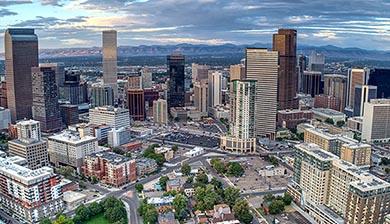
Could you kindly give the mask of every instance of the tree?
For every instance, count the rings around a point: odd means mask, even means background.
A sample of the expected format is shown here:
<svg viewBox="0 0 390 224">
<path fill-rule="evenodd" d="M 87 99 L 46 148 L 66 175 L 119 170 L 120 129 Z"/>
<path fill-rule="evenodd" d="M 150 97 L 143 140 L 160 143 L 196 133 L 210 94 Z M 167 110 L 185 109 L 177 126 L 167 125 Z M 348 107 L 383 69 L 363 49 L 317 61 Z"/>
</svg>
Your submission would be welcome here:
<svg viewBox="0 0 390 224">
<path fill-rule="evenodd" d="M 121 220 L 126 220 L 125 224 L 126 222 L 127 224 L 127 214 L 126 210 L 124 206 L 113 206 L 115 207 L 111 207 L 106 210 L 105 209 L 104 216 L 109 222 L 110 223 L 118 222 L 119 220 L 121 223 Z"/>
<path fill-rule="evenodd" d="M 326 123 L 333 125 L 334 125 L 334 120 L 332 118 L 328 118 L 325 120 L 325 124 Z"/>
<path fill-rule="evenodd" d="M 55 224 L 74 224 L 74 223 L 71 218 L 64 216 L 66 215 L 59 215 L 57 219 L 52 223 Z"/>
<path fill-rule="evenodd" d="M 233 187 L 229 187 L 224 190 L 224 200 L 228 205 L 232 207 L 240 197 L 240 194 L 239 189 Z"/>
<path fill-rule="evenodd" d="M 206 186 L 204 185 L 208 184 L 208 176 L 204 173 L 200 173 L 196 176 L 195 181 L 196 179 L 196 185 L 199 186 Z"/>
<path fill-rule="evenodd" d="M 103 213 L 103 209 L 102 205 L 98 204 L 100 203 L 94 202 L 90 204 L 89 207 L 90 212 L 91 216 L 95 216 L 101 213 L 102 211 Z"/>
<path fill-rule="evenodd" d="M 124 155 L 125 153 L 122 149 L 118 148 L 113 148 L 113 152 L 117 154 Z"/>
<path fill-rule="evenodd" d="M 153 205 L 149 205 L 149 208 L 148 208 L 143 216 L 143 222 L 146 224 L 153 224 L 157 223 L 158 217 L 158 213 L 156 209 Z"/>
<path fill-rule="evenodd" d="M 189 164 L 185 163 L 186 164 L 183 164 L 181 168 L 181 172 L 184 174 L 182 175 L 189 176 L 191 172 L 191 166 Z"/>
<path fill-rule="evenodd" d="M 336 125 L 339 127 L 341 127 L 345 125 L 345 122 L 341 120 L 340 120 L 336 122 Z"/>
<path fill-rule="evenodd" d="M 189 176 L 186 181 L 186 183 L 192 184 L 194 179 L 193 176 Z"/>
<path fill-rule="evenodd" d="M 187 207 L 188 201 L 186 197 L 181 194 L 177 194 L 174 199 L 173 201 L 173 205 L 175 212 L 175 216 L 180 220 L 184 219 L 186 217 L 187 211 Z"/>
<path fill-rule="evenodd" d="M 64 166 L 66 167 L 62 167 L 58 169 L 58 173 L 59 173 L 64 176 L 64 177 L 69 178 L 74 175 L 74 168 L 73 168 L 69 166 Z"/>
<path fill-rule="evenodd" d="M 167 176 L 162 176 L 161 178 L 160 176 L 159 183 L 159 184 L 164 191 L 166 190 L 166 184 L 169 179 Z"/>
<path fill-rule="evenodd" d="M 253 218 L 252 214 L 250 213 L 250 209 L 248 204 L 246 200 L 240 200 L 236 202 L 237 203 L 233 206 L 233 210 L 235 215 L 241 223 L 248 224 L 252 222 Z"/>
<path fill-rule="evenodd" d="M 284 193 L 283 200 L 283 201 L 285 205 L 286 206 L 290 205 L 293 199 L 291 195 L 287 193 Z"/>
<path fill-rule="evenodd" d="M 51 220 L 50 219 L 46 217 L 47 218 L 43 218 L 39 223 L 40 224 L 52 224 Z"/>
<path fill-rule="evenodd" d="M 274 200 L 275 198 L 275 196 L 269 193 L 270 194 L 266 194 L 263 199 L 265 202 L 270 202 Z"/>
<path fill-rule="evenodd" d="M 177 145 L 173 145 L 171 149 L 175 152 L 177 152 L 179 148 L 178 147 Z"/>
<path fill-rule="evenodd" d="M 208 186 L 198 187 L 195 190 L 196 209 L 201 210 L 201 211 L 208 210 L 212 209 L 214 205 L 222 201 L 221 196 L 217 193 L 215 192 L 214 187 L 213 185 L 206 185 Z"/>
<path fill-rule="evenodd" d="M 272 165 L 277 166 L 279 165 L 279 162 L 276 157 L 272 156 L 267 156 L 267 159 Z"/>
<path fill-rule="evenodd" d="M 244 174 L 244 170 L 240 164 L 241 163 L 235 162 L 229 162 L 228 169 L 228 174 L 232 176 L 239 177 L 243 175 Z"/>
<path fill-rule="evenodd" d="M 92 176 L 91 179 L 91 183 L 94 184 L 98 183 L 98 180 L 96 176 Z"/>
<path fill-rule="evenodd" d="M 124 205 L 122 201 L 112 196 L 111 196 L 109 197 L 108 197 L 101 202 L 102 205 L 105 211 L 109 208 L 116 207 L 124 207 Z"/>
<path fill-rule="evenodd" d="M 283 201 L 284 200 L 273 200 L 269 206 L 269 210 L 270 214 L 277 215 L 275 214 L 279 214 L 284 211 L 284 207 L 285 205 Z"/>
<path fill-rule="evenodd" d="M 226 167 L 224 163 L 219 159 L 212 159 L 210 162 L 210 163 L 212 166 L 218 173 L 223 174 L 226 172 Z"/>
<path fill-rule="evenodd" d="M 137 191 L 139 193 L 141 193 L 143 191 L 144 187 L 142 184 L 138 183 L 135 185 L 136 192 Z"/>
<path fill-rule="evenodd" d="M 386 174 L 390 174 L 390 168 L 386 167 L 388 168 L 385 168 L 385 170 Z"/>
<path fill-rule="evenodd" d="M 81 205 L 77 207 L 75 212 L 78 217 L 81 221 L 85 221 L 90 219 L 91 215 L 90 209 L 83 204 L 81 204 Z"/>
<path fill-rule="evenodd" d="M 179 193 L 175 190 L 170 190 L 172 191 L 165 192 L 164 191 L 163 196 L 175 196 Z"/>
</svg>

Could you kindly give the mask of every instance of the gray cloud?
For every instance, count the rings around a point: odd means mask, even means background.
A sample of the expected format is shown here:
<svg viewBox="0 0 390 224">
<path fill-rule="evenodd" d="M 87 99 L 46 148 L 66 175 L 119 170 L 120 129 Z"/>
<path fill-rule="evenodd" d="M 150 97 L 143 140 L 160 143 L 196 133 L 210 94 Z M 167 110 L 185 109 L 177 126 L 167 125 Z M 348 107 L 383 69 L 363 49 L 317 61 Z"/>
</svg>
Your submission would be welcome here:
<svg viewBox="0 0 390 224">
<path fill-rule="evenodd" d="M 62 0 L 41 0 L 41 4 L 44 5 L 48 5 L 59 6 L 63 6 Z"/>
<path fill-rule="evenodd" d="M 17 15 L 17 13 L 9 10 L 7 9 L 0 9 L 0 17 L 10 16 Z"/>
<path fill-rule="evenodd" d="M 5 7 L 14 5 L 23 4 L 32 3 L 32 1 L 30 0 L 0 0 L 0 7 Z"/>
</svg>

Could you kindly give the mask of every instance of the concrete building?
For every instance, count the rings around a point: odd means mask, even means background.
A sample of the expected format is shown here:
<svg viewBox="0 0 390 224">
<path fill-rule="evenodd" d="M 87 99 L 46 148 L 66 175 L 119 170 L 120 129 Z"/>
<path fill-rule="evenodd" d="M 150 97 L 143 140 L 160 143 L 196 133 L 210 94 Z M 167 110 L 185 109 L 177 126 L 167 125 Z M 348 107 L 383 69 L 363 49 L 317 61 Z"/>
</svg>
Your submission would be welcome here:
<svg viewBox="0 0 390 224">
<path fill-rule="evenodd" d="M 145 67 L 141 69 L 142 85 L 142 89 L 151 88 L 152 88 L 153 84 L 152 79 L 152 72 L 147 68 Z"/>
<path fill-rule="evenodd" d="M 313 117 L 313 112 L 309 110 L 302 110 L 294 109 L 292 110 L 282 110 L 278 111 L 277 116 L 277 126 L 280 127 L 291 129 L 296 129 L 297 125 L 301 123 L 309 122 Z"/>
<path fill-rule="evenodd" d="M 60 184 L 61 180 L 60 176 L 56 175 L 52 169 L 48 167 L 44 167 L 34 170 L 24 167 L 15 162 L 14 157 L 10 157 L 6 158 L 0 158 L 0 178 L 5 186 L 0 188 L 0 208 L 4 211 L 18 219 L 28 223 L 37 223 L 42 219 L 46 217 L 50 217 L 62 212 L 65 207 L 63 201 L 62 188 Z"/>
<path fill-rule="evenodd" d="M 0 84 L 0 107 L 7 108 L 8 108 L 7 99 L 7 89 L 6 85 L 7 86 L 5 81 L 1 81 Z"/>
<path fill-rule="evenodd" d="M 208 65 L 201 65 L 194 63 L 192 63 L 192 83 L 196 83 L 194 82 L 203 80 L 208 79 L 209 67 Z"/>
<path fill-rule="evenodd" d="M 389 142 L 390 140 L 390 99 L 374 99 L 369 102 L 366 102 L 364 106 L 363 126 L 362 131 L 362 140 L 369 142 Z"/>
<path fill-rule="evenodd" d="M 347 94 L 346 98 L 347 103 L 347 107 L 352 108 L 353 108 L 354 104 L 355 94 L 355 87 L 358 85 L 367 85 L 368 80 L 369 78 L 369 74 L 370 70 L 365 68 L 366 69 L 350 69 L 348 70 L 347 83 Z"/>
<path fill-rule="evenodd" d="M 303 72 L 302 83 L 302 92 L 305 94 L 309 94 L 313 97 L 316 95 L 322 94 L 323 92 L 322 72 L 316 71 L 305 71 Z"/>
<path fill-rule="evenodd" d="M 211 108 L 222 104 L 222 73 L 218 71 L 209 71 L 208 78 L 208 107 Z"/>
<path fill-rule="evenodd" d="M 325 55 L 313 51 L 309 56 L 308 61 L 308 70 L 311 71 L 317 71 L 322 73 L 324 72 L 325 64 Z"/>
<path fill-rule="evenodd" d="M 167 55 L 168 69 L 168 73 L 169 79 L 167 96 L 168 108 L 175 107 L 181 107 L 185 106 L 185 59 L 184 55 L 178 53 L 174 53 L 168 56 Z"/>
<path fill-rule="evenodd" d="M 355 95 L 353 110 L 353 116 L 363 116 L 364 110 L 364 106 L 365 102 L 369 102 L 372 99 L 376 99 L 377 93 L 377 88 L 376 86 L 362 85 L 356 85 L 355 88 L 355 92 L 354 97 Z"/>
<path fill-rule="evenodd" d="M 11 112 L 11 118 L 13 122 L 26 118 L 28 119 L 32 118 L 32 103 L 33 101 L 31 67 L 38 67 L 38 38 L 33 29 L 21 29 L 13 28 L 5 30 L 4 39 L 5 61 L 5 70 L 7 90 L 7 105 Z"/>
<path fill-rule="evenodd" d="M 249 48 L 246 51 L 246 67 L 247 79 L 252 80 L 256 80 L 256 90 L 255 113 L 254 112 L 255 120 L 256 137 L 265 137 L 274 138 L 276 129 L 277 100 L 278 92 L 278 51 L 268 51 L 267 49 Z M 287 105 L 287 102 L 282 104 Z"/>
<path fill-rule="evenodd" d="M 8 129 L 8 128 L 11 123 L 11 114 L 10 109 L 7 109 L 3 107 L 0 107 L 0 130 L 3 130 Z"/>
<path fill-rule="evenodd" d="M 230 120 L 230 104 L 226 104 L 228 105 L 222 105 L 215 107 L 211 108 L 209 112 L 209 115 L 213 117 L 213 118 L 218 120 L 223 119 Z"/>
<path fill-rule="evenodd" d="M 245 80 L 243 81 L 235 80 L 231 83 L 230 96 L 231 94 L 230 113 L 230 120 L 229 135 L 221 137 L 221 143 L 220 145 L 221 149 L 238 153 L 251 153 L 255 152 L 256 148 L 255 123 L 255 114 L 256 86 L 256 81 L 252 80 Z"/>
<path fill-rule="evenodd" d="M 344 123 L 346 119 L 346 115 L 344 113 L 334 110 L 327 108 L 313 108 L 312 111 L 313 111 L 314 119 L 317 119 L 323 122 L 328 119 L 332 119 L 334 122 L 335 125 L 338 121 L 344 121 Z"/>
<path fill-rule="evenodd" d="M 61 104 L 59 107 L 62 120 L 62 123 L 67 126 L 71 125 L 76 124 L 79 122 L 79 118 L 78 107 L 77 105 L 67 104 Z"/>
<path fill-rule="evenodd" d="M 354 132 L 360 133 L 361 135 L 362 131 L 363 121 L 363 117 L 351 117 L 347 119 L 347 125 L 348 129 Z"/>
<path fill-rule="evenodd" d="M 341 146 L 340 155 L 340 159 L 351 163 L 357 166 L 368 166 L 368 168 L 371 164 L 371 145 L 367 144 L 358 143 L 354 143 L 352 144 L 344 144 Z"/>
<path fill-rule="evenodd" d="M 89 119 L 90 117 L 89 123 L 92 125 L 107 125 L 113 128 L 117 129 L 122 127 L 126 128 L 130 127 L 130 125 L 129 110 L 121 108 L 115 108 L 111 106 L 106 106 L 102 107 L 97 107 L 89 110 Z"/>
<path fill-rule="evenodd" d="M 40 121 L 26 120 L 17 123 L 16 126 L 17 126 L 18 138 L 14 140 L 8 141 L 9 150 L 9 154 L 13 156 L 18 156 L 25 159 L 27 163 L 28 168 L 34 170 L 49 165 L 48 157 L 47 142 L 41 139 Z"/>
<path fill-rule="evenodd" d="M 343 75 L 335 74 L 325 74 L 324 77 L 324 95 L 335 97 L 339 102 L 339 106 L 338 111 L 342 112 L 346 106 L 347 83 L 347 76 Z"/>
<path fill-rule="evenodd" d="M 162 124 L 166 125 L 168 122 L 168 108 L 167 101 L 162 99 L 158 99 L 158 100 L 153 102 L 153 119 L 155 123 Z"/>
<path fill-rule="evenodd" d="M 282 110 L 287 109 L 298 109 L 298 100 L 296 96 L 297 92 L 298 84 L 297 61 L 296 55 L 297 37 L 297 31 L 292 29 L 279 29 L 277 33 L 273 35 L 273 46 L 272 50 L 278 52 L 279 62 L 278 79 L 277 77 L 278 82 L 277 95 L 278 109 Z M 248 76 L 247 78 L 254 79 Z"/>
<path fill-rule="evenodd" d="M 145 109 L 146 117 L 151 118 L 153 115 L 153 102 L 159 99 L 160 98 L 160 94 L 158 89 L 153 89 L 149 88 L 151 89 L 144 89 L 144 93 Z"/>
<path fill-rule="evenodd" d="M 91 106 L 92 108 L 96 107 L 107 106 L 114 106 L 114 90 L 112 87 L 112 85 L 102 84 L 93 84 L 90 90 L 91 92 L 91 99 L 90 97 Z"/>
<path fill-rule="evenodd" d="M 98 152 L 86 156 L 84 160 L 83 170 L 83 174 L 88 177 L 95 177 L 103 183 L 115 187 L 120 187 L 128 183 L 136 181 L 137 177 L 136 164 L 135 160 L 129 158 L 112 152 Z"/>
<path fill-rule="evenodd" d="M 318 95 L 317 94 L 314 98 L 314 107 L 317 108 L 326 108 L 338 111 L 340 111 L 340 103 L 341 105 L 339 98 L 333 96 L 322 94 Z"/>
<path fill-rule="evenodd" d="M 127 94 L 127 101 L 130 117 L 131 117 L 133 121 L 144 121 L 146 116 L 145 109 L 144 89 L 128 89 Z"/>
<path fill-rule="evenodd" d="M 76 170 L 80 174 L 83 163 L 83 160 L 85 156 L 99 151 L 98 145 L 98 141 L 96 137 L 88 136 L 80 137 L 79 133 L 73 132 L 75 131 L 66 130 L 61 133 L 48 137 L 48 150 L 50 162 L 57 167 L 66 166 L 70 166 L 76 169 Z"/>
<path fill-rule="evenodd" d="M 32 74 L 32 92 L 33 96 L 32 111 L 32 115 L 34 120 L 40 121 L 41 125 L 41 130 L 44 132 L 51 133 L 60 131 L 62 128 L 62 121 L 59 108 L 58 99 L 58 88 L 56 84 L 56 67 L 42 67 L 35 67 L 31 68 Z"/>
<path fill-rule="evenodd" d="M 55 81 L 57 86 L 57 90 L 59 91 L 59 87 L 60 87 L 64 86 L 65 80 L 65 64 L 61 62 L 57 62 L 59 63 L 41 63 L 40 62 L 39 67 L 49 67 L 54 69 L 55 71 L 55 77 L 56 77 Z"/>
<path fill-rule="evenodd" d="M 104 84 L 110 85 L 114 91 L 114 98 L 116 99 L 118 98 L 117 93 L 118 95 L 117 78 L 117 31 L 113 30 L 107 30 L 102 32 L 102 43 L 103 65 L 103 80 Z"/>
<path fill-rule="evenodd" d="M 154 172 L 156 171 L 158 167 L 156 161 L 152 159 L 145 158 L 141 159 L 138 159 L 136 162 L 136 167 L 137 177 L 142 177 L 149 174 Z"/>
<path fill-rule="evenodd" d="M 210 93 L 208 92 L 209 90 L 208 80 L 203 79 L 194 83 L 194 106 L 201 112 L 202 116 L 207 116 L 208 114 L 208 105 L 209 107 L 208 101 L 209 101 L 208 97 Z"/>
<path fill-rule="evenodd" d="M 71 104 L 78 105 L 83 104 L 88 102 L 88 86 L 87 82 L 84 82 L 80 80 L 80 75 L 81 75 L 80 71 L 74 71 L 70 70 L 72 71 L 66 71 L 65 74 L 65 80 L 64 85 L 59 87 L 59 94 L 60 92 L 59 99 L 67 101 Z"/>
<path fill-rule="evenodd" d="M 245 65 L 243 64 L 239 64 L 235 65 L 230 65 L 230 81 L 239 80 L 244 80 L 246 75 L 245 73 L 246 73 Z"/>
<path fill-rule="evenodd" d="M 131 140 L 130 130 L 128 128 L 122 127 L 118 129 L 114 129 L 114 128 L 108 132 L 108 145 L 112 147 L 118 147 L 125 144 L 129 143 Z"/>
</svg>

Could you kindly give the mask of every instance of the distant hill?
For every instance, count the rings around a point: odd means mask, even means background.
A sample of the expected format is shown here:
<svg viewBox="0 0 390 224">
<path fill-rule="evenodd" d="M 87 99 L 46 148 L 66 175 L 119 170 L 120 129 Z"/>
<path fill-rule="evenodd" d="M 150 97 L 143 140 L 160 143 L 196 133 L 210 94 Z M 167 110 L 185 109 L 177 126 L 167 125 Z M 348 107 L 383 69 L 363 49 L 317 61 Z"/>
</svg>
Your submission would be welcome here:
<svg viewBox="0 0 390 224">
<path fill-rule="evenodd" d="M 244 51 L 245 47 L 250 47 L 271 48 L 270 44 L 255 43 L 257 44 L 245 45 L 236 45 L 232 44 L 216 45 L 200 45 L 188 44 L 166 45 L 156 45 L 124 46 L 119 46 L 118 51 L 119 57 L 148 56 L 165 56 L 177 50 L 187 56 L 212 55 L 218 56 L 225 55 L 244 55 Z M 390 51 L 368 50 L 357 48 L 342 48 L 331 45 L 323 46 L 312 46 L 302 45 L 298 47 L 298 53 L 302 53 L 308 55 L 313 51 L 322 53 L 328 58 L 332 58 L 358 60 L 390 61 Z M 100 57 L 101 53 L 101 47 L 93 47 L 89 48 L 72 48 L 50 49 L 40 49 L 40 59 L 51 58 L 55 58 L 89 56 L 95 56 Z M 4 58 L 4 54 L 0 54 L 0 58 Z"/>
</svg>

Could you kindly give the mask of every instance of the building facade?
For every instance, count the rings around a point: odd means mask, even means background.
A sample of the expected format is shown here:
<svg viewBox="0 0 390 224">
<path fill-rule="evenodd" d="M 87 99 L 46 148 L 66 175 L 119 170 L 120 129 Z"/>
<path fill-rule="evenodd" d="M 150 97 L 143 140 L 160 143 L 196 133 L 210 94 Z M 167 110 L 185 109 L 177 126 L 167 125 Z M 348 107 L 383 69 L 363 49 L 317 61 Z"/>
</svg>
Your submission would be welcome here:
<svg viewBox="0 0 390 224">
<path fill-rule="evenodd" d="M 142 89 L 128 89 L 127 94 L 127 100 L 130 117 L 135 121 L 144 121 L 146 116 L 145 111 L 145 105 L 144 90 Z"/>
<path fill-rule="evenodd" d="M 390 99 L 374 99 L 369 102 L 366 102 L 364 108 L 363 124 L 362 131 L 362 140 L 369 142 L 390 142 Z"/>
<path fill-rule="evenodd" d="M 313 97 L 322 93 L 323 93 L 323 86 L 322 77 L 322 73 L 318 71 L 305 71 L 303 72 L 302 83 L 302 91 L 303 93 L 311 95 Z"/>
<path fill-rule="evenodd" d="M 362 85 L 356 85 L 355 88 L 355 92 L 354 97 L 355 97 L 354 101 L 353 112 L 353 116 L 363 116 L 364 110 L 364 106 L 365 102 L 369 102 L 372 99 L 376 99 L 377 93 L 377 88 L 376 86 Z"/>
<path fill-rule="evenodd" d="M 114 90 L 111 85 L 107 85 L 93 84 L 91 88 L 91 99 L 90 97 L 91 106 L 92 108 L 96 107 L 107 106 L 114 106 L 115 101 L 114 100 Z"/>
<path fill-rule="evenodd" d="M 160 99 L 158 100 L 153 102 L 153 116 L 154 122 L 160 124 L 164 124 L 164 125 L 168 123 L 168 108 L 167 101 L 162 99 Z"/>
<path fill-rule="evenodd" d="M 353 108 L 354 104 L 355 94 L 355 87 L 358 85 L 367 85 L 370 70 L 365 68 L 366 69 L 359 69 L 353 68 L 355 69 L 350 69 L 348 70 L 347 83 L 347 97 L 346 95 L 347 101 L 347 107 L 352 108 Z"/>
<path fill-rule="evenodd" d="M 89 116 L 90 118 L 89 123 L 92 125 L 107 125 L 113 128 L 117 129 L 122 127 L 126 128 L 130 127 L 130 123 L 129 112 L 127 109 L 119 108 L 115 108 L 111 106 L 106 106 L 104 107 L 97 107 L 89 110 Z"/>
<path fill-rule="evenodd" d="M 325 74 L 324 77 L 324 95 L 331 96 L 337 98 L 340 103 L 339 108 L 335 110 L 342 112 L 346 106 L 347 83 L 347 76 L 343 75 L 335 74 Z"/>
<path fill-rule="evenodd" d="M 209 102 L 208 95 L 209 95 L 208 88 L 209 88 L 208 81 L 204 79 L 194 83 L 194 106 L 201 112 L 202 116 L 207 116 L 208 112 L 208 100 Z"/>
<path fill-rule="evenodd" d="M 117 31 L 113 30 L 106 30 L 108 31 L 103 31 L 102 36 L 102 43 L 103 65 L 103 80 L 104 84 L 111 85 L 114 91 L 115 99 L 117 99 L 117 44 Z"/>
<path fill-rule="evenodd" d="M 185 56 L 178 53 L 175 53 L 168 56 L 167 55 L 168 69 L 169 82 L 168 87 L 168 106 L 169 108 L 174 107 L 181 107 L 185 106 L 185 71 Z"/>
<path fill-rule="evenodd" d="M 217 71 L 209 71 L 208 78 L 208 107 L 211 108 L 222 104 L 222 73 Z"/>
</svg>

